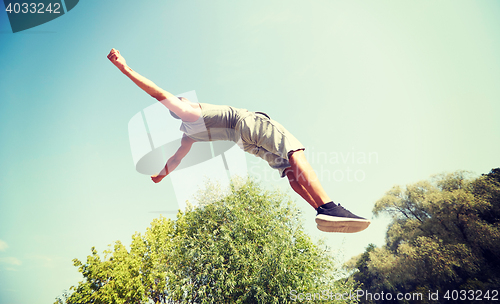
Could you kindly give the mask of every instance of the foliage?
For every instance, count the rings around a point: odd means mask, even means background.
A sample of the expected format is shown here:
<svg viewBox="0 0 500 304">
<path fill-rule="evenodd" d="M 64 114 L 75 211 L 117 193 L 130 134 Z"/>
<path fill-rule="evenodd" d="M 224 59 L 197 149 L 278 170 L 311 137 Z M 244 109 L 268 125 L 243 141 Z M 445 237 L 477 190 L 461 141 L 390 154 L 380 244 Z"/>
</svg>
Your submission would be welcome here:
<svg viewBox="0 0 500 304">
<path fill-rule="evenodd" d="M 373 292 L 419 292 L 455 290 L 480 290 L 497 289 L 500 284 L 500 201 L 500 169 L 493 169 L 490 173 L 475 179 L 466 178 L 467 174 L 463 172 L 437 176 L 431 181 L 418 182 L 405 188 L 395 187 L 376 203 L 373 211 L 376 215 L 381 213 L 388 214 L 393 218 L 386 235 L 386 245 L 381 248 L 369 247 L 361 257 L 356 258 L 356 273 L 352 276 L 363 284 L 364 288 Z"/>
<path fill-rule="evenodd" d="M 155 303 L 166 303 L 167 297 L 165 292 L 167 279 L 167 266 L 169 254 L 172 245 L 169 241 L 174 235 L 174 227 L 173 222 L 164 218 L 154 220 L 144 235 L 137 233 L 133 236 L 130 251 L 119 241 L 115 242 L 113 249 L 105 250 L 102 259 L 94 247 L 92 249 L 92 254 L 87 257 L 86 264 L 74 258 L 74 264 L 82 274 L 85 280 L 76 287 L 70 287 L 74 291 L 71 295 L 66 295 L 55 303 L 104 303 L 145 303 L 150 299 Z"/>
<path fill-rule="evenodd" d="M 215 187 L 200 195 L 198 207 L 188 207 L 185 213 L 179 212 L 175 221 L 163 218 L 154 220 L 144 235 L 134 234 L 130 252 L 119 242 L 115 243 L 113 250 L 107 250 L 101 259 L 94 247 L 85 264 L 75 258 L 75 264 L 85 279 L 76 287 L 72 287 L 73 293 L 65 299 L 59 299 L 59 303 L 100 303 L 145 303 L 149 301 L 159 303 L 291 303 L 291 294 L 320 292 L 326 289 L 334 293 L 348 293 L 354 287 L 351 280 L 337 278 L 342 274 L 335 266 L 334 258 L 319 245 L 315 245 L 305 233 L 299 218 L 300 213 L 290 200 L 278 192 L 265 192 L 254 182 L 249 180 L 238 188 L 233 184 L 228 195 L 221 197 Z"/>
</svg>

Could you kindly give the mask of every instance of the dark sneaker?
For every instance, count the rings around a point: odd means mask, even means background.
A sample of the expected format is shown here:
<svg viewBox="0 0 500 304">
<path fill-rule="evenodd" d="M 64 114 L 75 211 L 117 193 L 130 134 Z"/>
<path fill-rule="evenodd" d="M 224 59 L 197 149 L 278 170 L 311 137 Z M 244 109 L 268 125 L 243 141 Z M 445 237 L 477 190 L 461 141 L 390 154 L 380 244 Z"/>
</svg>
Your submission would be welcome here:
<svg viewBox="0 0 500 304">
<path fill-rule="evenodd" d="M 349 211 L 339 204 L 329 209 L 320 207 L 317 209 L 318 213 L 316 217 L 316 221 L 318 229 L 325 232 L 335 232 L 352 233 L 361 231 L 365 229 L 370 225 L 370 221 L 364 218 L 355 215 Z"/>
</svg>

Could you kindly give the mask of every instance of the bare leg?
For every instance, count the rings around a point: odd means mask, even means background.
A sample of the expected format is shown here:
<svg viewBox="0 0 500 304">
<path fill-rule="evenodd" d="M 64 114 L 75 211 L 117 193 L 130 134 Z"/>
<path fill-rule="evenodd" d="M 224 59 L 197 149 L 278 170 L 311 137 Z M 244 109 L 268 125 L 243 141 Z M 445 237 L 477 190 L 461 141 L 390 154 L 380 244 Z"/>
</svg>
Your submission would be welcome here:
<svg viewBox="0 0 500 304">
<path fill-rule="evenodd" d="M 293 184 L 292 188 L 309 202 L 315 209 L 322 205 L 331 201 L 331 200 L 327 194 L 324 190 L 316 174 L 306 159 L 303 151 L 299 150 L 290 155 L 289 159 L 295 180 L 307 194 L 305 195 L 313 198 L 314 205 L 299 192 L 295 189 Z M 294 186 L 301 191 L 296 185 Z"/>
<path fill-rule="evenodd" d="M 342 207 L 333 203 L 325 205 L 331 201 L 319 181 L 317 176 L 306 159 L 303 151 L 295 151 L 289 158 L 292 173 L 287 172 L 287 176 L 293 189 L 298 193 L 315 208 L 318 212 L 316 219 L 317 226 L 319 230 L 327 232 L 339 232 L 350 233 L 362 231 L 370 225 L 370 221 L 354 214 Z"/>
<path fill-rule="evenodd" d="M 291 186 L 294 191 L 298 194 L 305 200 L 314 208 L 316 209 L 319 207 L 307 190 L 298 182 L 292 170 L 287 170 L 286 175 L 288 178 Z"/>
</svg>

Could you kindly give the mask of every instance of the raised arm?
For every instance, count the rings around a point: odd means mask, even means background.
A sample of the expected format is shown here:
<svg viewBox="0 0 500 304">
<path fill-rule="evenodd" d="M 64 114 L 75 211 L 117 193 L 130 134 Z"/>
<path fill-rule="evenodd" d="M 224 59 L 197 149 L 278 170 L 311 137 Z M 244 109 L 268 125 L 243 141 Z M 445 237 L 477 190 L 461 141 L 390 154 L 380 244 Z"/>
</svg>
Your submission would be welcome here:
<svg viewBox="0 0 500 304">
<path fill-rule="evenodd" d="M 179 165 L 181 161 L 187 154 L 190 150 L 192 145 L 195 141 L 187 136 L 185 134 L 181 141 L 181 145 L 180 147 L 173 156 L 169 158 L 165 166 L 161 172 L 157 175 L 150 176 L 155 183 L 159 182 L 170 173 Z"/>
<path fill-rule="evenodd" d="M 113 48 L 110 52 L 107 57 L 117 68 L 143 90 L 148 94 L 162 103 L 170 110 L 179 116 L 183 121 L 195 121 L 201 115 L 191 107 L 172 94 L 159 87 L 153 82 L 130 68 L 126 63 L 126 61 L 119 51 Z"/>
</svg>

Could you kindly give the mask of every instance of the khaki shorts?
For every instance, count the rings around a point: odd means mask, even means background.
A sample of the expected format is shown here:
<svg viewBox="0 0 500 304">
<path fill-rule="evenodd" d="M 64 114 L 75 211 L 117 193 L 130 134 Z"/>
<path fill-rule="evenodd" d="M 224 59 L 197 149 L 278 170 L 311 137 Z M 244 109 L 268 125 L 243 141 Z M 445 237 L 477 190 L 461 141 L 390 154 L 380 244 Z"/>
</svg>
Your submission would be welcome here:
<svg viewBox="0 0 500 304">
<path fill-rule="evenodd" d="M 237 124 L 236 129 L 237 133 L 241 135 L 242 146 L 243 150 L 261 158 L 268 162 L 271 167 L 278 170 L 281 177 L 285 177 L 285 170 L 291 166 L 289 162 L 289 157 L 291 153 L 300 150 L 305 150 L 304 146 L 290 133 L 280 124 L 270 118 L 267 114 L 260 112 L 256 112 L 251 115 L 243 119 Z"/>
</svg>

